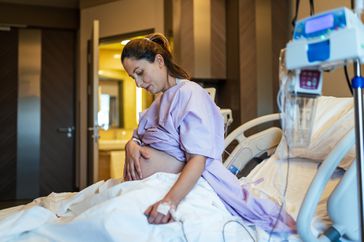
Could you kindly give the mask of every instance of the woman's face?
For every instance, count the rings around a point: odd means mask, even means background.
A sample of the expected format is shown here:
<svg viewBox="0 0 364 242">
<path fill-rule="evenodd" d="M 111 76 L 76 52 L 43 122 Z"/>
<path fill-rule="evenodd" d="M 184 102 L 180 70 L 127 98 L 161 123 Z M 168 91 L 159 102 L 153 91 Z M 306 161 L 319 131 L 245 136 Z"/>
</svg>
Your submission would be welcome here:
<svg viewBox="0 0 364 242">
<path fill-rule="evenodd" d="M 129 75 L 131 77 L 135 80 L 137 86 L 145 89 L 150 93 L 154 94 L 165 91 L 168 87 L 167 76 L 167 70 L 164 64 L 163 59 L 161 55 L 156 55 L 154 62 L 150 62 L 144 59 L 138 60 L 134 58 L 125 58 L 122 64 Z"/>
</svg>

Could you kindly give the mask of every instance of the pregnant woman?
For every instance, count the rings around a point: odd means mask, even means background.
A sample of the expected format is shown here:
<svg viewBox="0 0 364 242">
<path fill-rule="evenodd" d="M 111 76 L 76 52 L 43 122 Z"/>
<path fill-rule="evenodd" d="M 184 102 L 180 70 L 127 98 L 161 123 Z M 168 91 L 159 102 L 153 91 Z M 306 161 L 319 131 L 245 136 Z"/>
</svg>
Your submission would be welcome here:
<svg viewBox="0 0 364 242">
<path fill-rule="evenodd" d="M 279 218 L 275 226 L 275 230 L 288 231 L 294 230 L 295 224 L 288 214 L 283 212 L 279 215 L 279 207 L 264 200 L 264 205 L 247 194 L 240 185 L 238 179 L 223 166 L 221 158 L 224 147 L 224 135 L 223 119 L 219 109 L 204 89 L 197 84 L 189 80 L 188 74 L 173 61 L 167 39 L 161 34 L 152 34 L 143 39 L 133 39 L 124 47 L 121 58 L 122 64 L 127 72 L 135 81 L 137 86 L 145 89 L 153 94 L 160 94 L 146 111 L 141 115 L 138 127 L 134 132 L 133 137 L 126 145 L 126 157 L 124 173 L 124 180 L 136 180 L 144 178 L 158 172 L 180 173 L 179 177 L 172 187 L 162 199 L 149 207 L 145 212 L 149 223 L 162 224 L 172 221 L 172 214 L 180 202 L 191 190 L 201 176 L 210 184 L 230 212 L 241 217 L 250 223 L 259 225 L 264 229 L 268 230 L 273 226 L 272 222 Z"/>
</svg>

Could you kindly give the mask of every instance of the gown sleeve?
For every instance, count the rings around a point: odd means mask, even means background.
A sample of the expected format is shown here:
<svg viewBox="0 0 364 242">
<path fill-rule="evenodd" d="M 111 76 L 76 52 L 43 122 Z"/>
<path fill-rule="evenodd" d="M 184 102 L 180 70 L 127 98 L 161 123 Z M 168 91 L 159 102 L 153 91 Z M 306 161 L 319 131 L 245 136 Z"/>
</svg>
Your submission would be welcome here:
<svg viewBox="0 0 364 242">
<path fill-rule="evenodd" d="M 188 153 L 202 155 L 208 158 L 221 160 L 221 156 L 224 146 L 224 142 L 223 119 L 219 109 L 204 89 L 194 84 L 195 86 L 188 86 L 185 88 L 181 88 L 178 98 L 178 111 L 177 109 L 179 124 L 179 138 L 181 149 Z"/>
</svg>

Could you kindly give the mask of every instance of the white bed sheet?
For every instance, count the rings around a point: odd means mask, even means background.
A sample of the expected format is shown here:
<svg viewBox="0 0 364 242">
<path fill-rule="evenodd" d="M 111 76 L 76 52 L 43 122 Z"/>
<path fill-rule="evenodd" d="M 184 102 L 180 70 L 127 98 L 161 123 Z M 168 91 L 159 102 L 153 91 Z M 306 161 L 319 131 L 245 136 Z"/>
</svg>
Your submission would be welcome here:
<svg viewBox="0 0 364 242">
<path fill-rule="evenodd" d="M 248 184 L 251 188 L 250 190 L 254 192 L 256 196 L 261 197 L 268 196 L 281 203 L 283 196 L 286 182 L 287 168 L 287 160 L 280 160 L 276 155 L 272 155 L 270 158 L 265 160 L 254 168 L 246 178 L 241 178 L 241 184 Z M 288 183 L 286 194 L 284 197 L 286 211 L 296 220 L 302 203 L 309 186 L 315 175 L 319 167 L 319 163 L 308 159 L 298 158 L 290 158 L 289 164 Z M 312 224 L 313 231 L 316 235 L 331 223 L 327 214 L 327 201 L 330 195 L 340 180 L 342 174 L 339 169 L 331 178 L 326 187 L 320 199 L 316 213 L 316 216 Z"/>
<path fill-rule="evenodd" d="M 0 211 L 0 241 L 68 241 L 149 241 L 185 241 L 181 224 L 176 222 L 165 225 L 149 225 L 143 213 L 147 207 L 163 197 L 179 176 L 172 174 L 158 173 L 141 181 L 125 182 L 121 184 L 119 180 L 111 179 L 105 182 L 98 182 L 78 193 L 53 193 L 46 197 L 39 198 L 29 204 Z M 195 187 L 180 204 L 177 210 L 177 214 L 184 219 L 183 227 L 187 236 L 188 241 L 215 242 L 223 241 L 223 227 L 227 221 L 238 218 L 231 216 L 213 190 L 202 177 Z M 274 155 L 253 169 L 249 176 L 240 180 L 242 184 L 250 186 L 250 190 L 258 197 L 269 197 L 281 202 L 281 195 L 284 187 L 286 174 L 286 161 L 281 161 Z M 287 192 L 285 198 L 287 211 L 296 219 L 308 187 L 318 168 L 318 163 L 305 159 L 294 158 L 290 160 L 289 180 Z M 252 241 L 250 236 L 238 223 L 231 223 L 225 227 L 225 241 Z M 315 228 L 321 228 L 327 222 L 326 205 L 327 198 L 338 182 L 338 179 L 332 179 L 329 183 L 320 202 L 317 213 L 319 218 Z M 256 241 L 268 241 L 270 234 L 258 228 L 245 226 Z M 273 235 L 270 241 L 300 241 L 297 234 L 285 235 Z"/>
<path fill-rule="evenodd" d="M 130 242 L 185 241 L 181 224 L 177 222 L 164 225 L 150 225 L 143 214 L 144 210 L 163 196 L 177 179 L 178 175 L 163 173 L 158 173 L 144 180 L 122 183 L 114 179 L 97 183 L 78 193 L 69 193 L 51 194 L 47 197 L 40 198 L 29 204 L 0 211 L 0 241 L 35 241 L 39 242 L 46 241 L 65 241 L 69 242 L 76 241 L 125 241 Z M 222 231 L 225 223 L 230 220 L 238 218 L 231 216 L 213 190 L 202 177 L 193 189 L 180 204 L 177 210 L 177 215 L 185 221 L 183 225 L 188 241 L 215 242 L 223 241 Z M 253 241 L 242 227 L 234 222 L 225 227 L 226 241 Z M 246 227 L 254 237 L 256 235 L 252 228 Z"/>
</svg>

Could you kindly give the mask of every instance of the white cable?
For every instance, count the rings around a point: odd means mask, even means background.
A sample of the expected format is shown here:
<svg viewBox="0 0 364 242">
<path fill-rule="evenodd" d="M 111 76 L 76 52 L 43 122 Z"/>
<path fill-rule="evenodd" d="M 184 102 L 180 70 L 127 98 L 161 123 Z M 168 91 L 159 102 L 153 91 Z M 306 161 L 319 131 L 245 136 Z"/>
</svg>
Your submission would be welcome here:
<svg viewBox="0 0 364 242">
<path fill-rule="evenodd" d="M 243 227 L 244 229 L 248 234 L 252 240 L 254 242 L 256 241 L 253 236 L 249 231 L 244 225 L 243 223 L 237 220 L 231 219 L 224 223 L 222 233 L 223 237 L 223 241 L 226 242 L 225 233 L 225 228 L 229 223 L 233 222 L 237 223 Z"/>
<path fill-rule="evenodd" d="M 360 20 L 361 14 L 363 12 L 364 4 L 364 0 L 355 0 L 354 7 L 354 11 L 357 16 Z"/>
<path fill-rule="evenodd" d="M 275 228 L 277 225 L 282 212 L 284 207 L 285 207 L 285 203 L 288 187 L 289 179 L 290 161 L 289 152 L 290 154 L 290 148 L 288 143 L 286 143 L 287 147 L 287 159 L 286 157 L 287 162 L 287 166 L 285 179 L 285 183 L 281 196 L 282 196 L 281 199 L 282 199 L 279 211 L 273 226 L 269 234 L 269 237 L 268 242 L 270 242 Z M 283 133 L 284 137 L 286 135 Z M 285 137 L 283 138 L 287 139 Z M 283 180 L 283 175 L 282 178 Z"/>
</svg>

